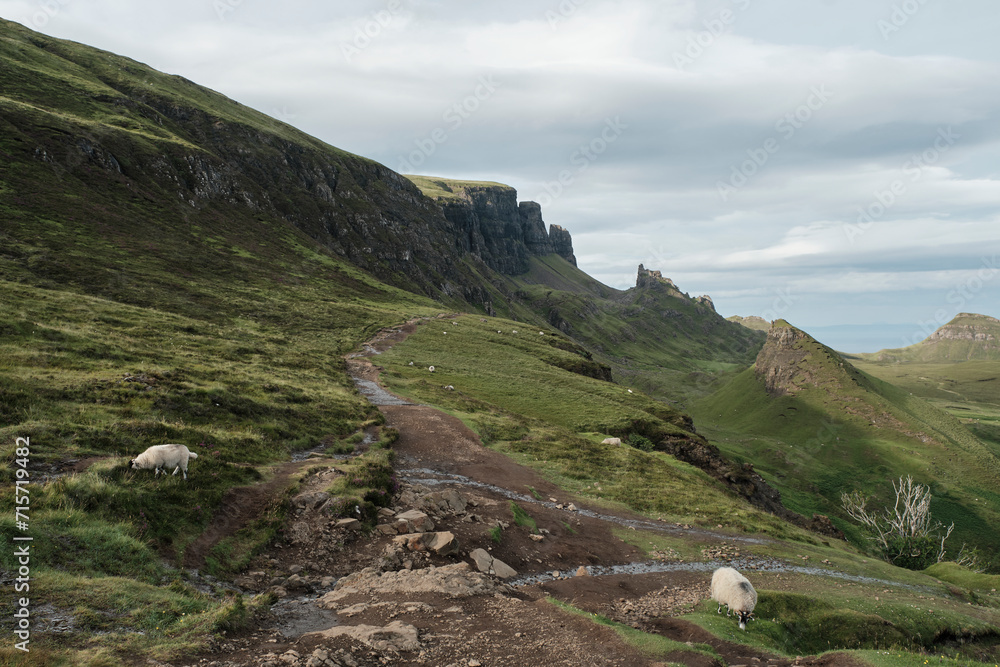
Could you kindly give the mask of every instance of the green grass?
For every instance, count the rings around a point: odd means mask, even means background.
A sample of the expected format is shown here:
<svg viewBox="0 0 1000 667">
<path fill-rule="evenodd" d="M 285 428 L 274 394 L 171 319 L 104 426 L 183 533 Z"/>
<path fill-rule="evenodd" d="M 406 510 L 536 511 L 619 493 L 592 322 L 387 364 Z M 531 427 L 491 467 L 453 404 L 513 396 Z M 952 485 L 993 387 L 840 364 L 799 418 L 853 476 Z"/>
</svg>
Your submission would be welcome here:
<svg viewBox="0 0 1000 667">
<path fill-rule="evenodd" d="M 603 285 L 558 256 L 546 257 L 531 257 L 529 272 L 510 280 L 516 290 L 525 297 L 532 310 L 575 340 L 594 352 L 595 360 L 608 365 L 620 384 L 685 407 L 688 401 L 714 391 L 722 380 L 752 363 L 766 335 L 725 320 L 712 309 L 665 283 L 620 292 Z"/>
<path fill-rule="evenodd" d="M 423 194 L 434 199 L 453 200 L 463 199 L 467 190 L 492 187 L 508 189 L 513 189 L 509 186 L 496 182 L 459 180 L 428 176 L 406 174 L 405 177 L 416 185 Z"/>
<path fill-rule="evenodd" d="M 626 507 L 679 522 L 715 526 L 721 524 L 733 530 L 764 533 L 809 540 L 813 538 L 736 498 L 703 472 L 660 452 L 646 452 L 630 447 L 599 444 L 608 435 L 642 434 L 656 441 L 665 437 L 693 437 L 682 414 L 640 392 L 629 393 L 619 386 L 564 369 L 576 360 L 588 361 L 578 348 L 558 335 L 497 318 L 463 316 L 453 320 L 434 319 L 419 326 L 414 334 L 379 357 L 383 381 L 395 392 L 421 402 L 438 406 L 461 418 L 479 434 L 485 444 L 534 469 L 563 488 L 612 507 Z"/>
<path fill-rule="evenodd" d="M 538 531 L 536 521 L 522 508 L 513 501 L 510 501 L 509 507 L 512 513 L 515 524 L 527 528 L 532 533 L 537 533 Z"/>
<path fill-rule="evenodd" d="M 707 657 L 721 661 L 721 658 L 710 645 L 678 642 L 659 635 L 641 631 L 611 620 L 601 615 L 584 611 L 572 605 L 549 596 L 547 601 L 565 612 L 586 618 L 596 624 L 613 629 L 625 643 L 652 657 L 671 657 L 682 659 L 686 656 L 698 656 L 702 658 Z"/>
<path fill-rule="evenodd" d="M 665 404 L 640 393 L 630 393 L 623 387 L 590 376 L 601 372 L 586 351 L 557 334 L 503 319 L 465 316 L 452 320 L 434 320 L 422 323 L 417 332 L 404 343 L 380 356 L 380 361 L 386 368 L 385 379 L 392 388 L 418 399 L 450 407 L 476 407 L 462 398 L 468 396 L 525 416 L 541 419 L 577 432 L 601 432 L 625 437 L 633 432 L 658 440 L 664 437 L 690 435 L 685 417 Z M 454 392 L 443 390 L 448 384 L 456 387 Z M 433 375 L 426 369 L 435 366 Z"/>
<path fill-rule="evenodd" d="M 999 637 L 996 622 L 996 611 L 967 605 L 950 597 L 854 584 L 833 584 L 813 578 L 794 575 L 782 577 L 784 584 L 792 587 L 795 592 L 767 589 L 766 583 L 778 580 L 772 575 L 757 575 L 757 579 L 767 577 L 766 582 L 758 584 L 758 601 L 755 618 L 743 633 L 732 618 L 717 614 L 715 602 L 707 601 L 684 618 L 698 624 L 724 639 L 754 645 L 786 656 L 819 654 L 829 651 L 864 651 L 873 656 L 895 653 L 910 658 L 928 655 L 945 656 L 946 664 L 963 664 L 984 654 L 996 655 Z M 920 661 L 906 664 L 924 664 Z"/>
<path fill-rule="evenodd" d="M 796 344 L 801 357 L 792 377 L 799 389 L 781 396 L 769 395 L 751 367 L 714 394 L 692 404 L 691 413 L 700 431 L 732 458 L 749 462 L 782 493 L 786 506 L 807 516 L 816 513 L 828 515 L 856 544 L 864 545 L 864 537 L 847 518 L 840 505 L 840 493 L 859 489 L 875 497 L 873 507 L 891 503 L 891 481 L 909 473 L 919 483 L 930 484 L 934 498 L 931 509 L 933 517 L 947 524 L 955 521 L 956 529 L 949 541 L 949 556 L 955 556 L 963 543 L 980 546 L 993 560 L 991 567 L 1000 567 L 994 557 L 1000 542 L 992 528 L 1000 519 L 1000 496 L 994 490 L 1000 463 L 990 443 L 976 438 L 961 422 L 918 397 L 854 368 L 836 353 L 808 338 Z"/>
</svg>

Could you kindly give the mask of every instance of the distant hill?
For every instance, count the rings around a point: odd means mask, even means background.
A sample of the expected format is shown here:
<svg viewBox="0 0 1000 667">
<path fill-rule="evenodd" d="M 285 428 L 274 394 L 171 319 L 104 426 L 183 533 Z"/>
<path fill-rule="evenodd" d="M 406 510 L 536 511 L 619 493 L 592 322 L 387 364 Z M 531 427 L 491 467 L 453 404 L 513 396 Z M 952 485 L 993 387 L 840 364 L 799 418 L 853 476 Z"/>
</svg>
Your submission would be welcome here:
<svg viewBox="0 0 1000 667">
<path fill-rule="evenodd" d="M 766 335 L 729 322 L 716 312 L 710 298 L 703 296 L 691 298 L 659 271 L 638 267 L 635 287 L 622 291 L 605 286 L 555 255 L 532 259 L 528 273 L 509 278 L 518 296 L 551 325 L 587 347 L 603 362 L 610 366 L 617 381 L 683 404 L 689 398 L 713 391 L 719 377 L 742 369 L 752 363 Z"/>
<path fill-rule="evenodd" d="M 751 329 L 768 332 L 771 326 L 770 322 L 758 316 L 750 316 L 746 317 L 738 316 L 732 316 L 727 319 L 732 322 L 739 324 Z"/>
<path fill-rule="evenodd" d="M 753 367 L 741 373 L 716 393 L 690 405 L 696 427 L 727 453 L 749 461 L 782 492 L 787 506 L 801 513 L 818 512 L 842 517 L 837 526 L 850 532 L 840 509 L 840 493 L 857 488 L 870 493 L 885 493 L 889 480 L 907 474 L 935 489 L 935 514 L 945 522 L 955 521 L 957 542 L 983 543 L 983 532 L 1000 520 L 1000 499 L 993 490 L 1000 475 L 1000 458 L 953 417 L 914 396 L 855 368 L 846 358 L 781 319 L 774 323 Z"/>
<path fill-rule="evenodd" d="M 977 360 L 1000 361 L 1000 320 L 986 315 L 966 313 L 960 313 L 948 323 L 942 326 L 920 343 L 903 348 L 882 350 L 875 353 L 857 355 L 858 358 L 873 362 L 955 362 Z"/>
</svg>

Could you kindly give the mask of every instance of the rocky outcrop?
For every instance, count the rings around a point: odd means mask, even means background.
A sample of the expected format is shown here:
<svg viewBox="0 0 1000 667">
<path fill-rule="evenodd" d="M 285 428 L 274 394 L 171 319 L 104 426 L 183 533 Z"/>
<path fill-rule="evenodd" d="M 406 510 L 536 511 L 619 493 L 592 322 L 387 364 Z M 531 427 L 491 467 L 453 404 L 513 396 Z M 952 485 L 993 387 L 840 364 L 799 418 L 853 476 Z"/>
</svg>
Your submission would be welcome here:
<svg viewBox="0 0 1000 667">
<path fill-rule="evenodd" d="M 266 245 L 257 239 L 306 237 L 386 283 L 461 307 L 463 302 L 491 313 L 506 306 L 491 300 L 513 298 L 503 291 L 502 281 L 485 267 L 513 276 L 525 272 L 530 254 L 559 251 L 572 257 L 568 235 L 561 234 L 554 245 L 545 232 L 537 206 L 531 216 L 523 218 L 512 187 L 470 188 L 459 202 L 443 204 L 424 195 L 410 180 L 374 161 L 342 151 L 189 81 L 181 82 L 136 62 L 116 66 L 113 78 L 103 70 L 109 54 L 88 51 L 84 48 L 5 24 L 29 63 L 43 52 L 73 64 L 71 80 L 46 73 L 46 84 L 20 85 L 30 77 L 14 74 L 4 94 L 18 103 L 4 113 L 6 159 L 18 177 L 6 185 L 16 191 L 33 192 L 39 180 L 70 180 L 93 195 L 86 203 L 102 214 L 67 217 L 84 234 L 107 235 L 102 224 L 136 237 L 155 238 L 158 246 L 178 247 L 179 257 L 196 255 L 182 249 L 210 237 L 246 254 Z M 75 109 L 67 110 L 62 104 L 83 94 L 88 98 L 89 117 L 115 119 L 107 122 L 81 122 Z M 51 202 L 43 197 L 23 204 L 28 215 L 51 216 Z M 68 88 L 59 100 L 40 99 L 40 90 Z M 118 294 L 113 286 L 91 288 L 100 296 L 115 298 Z M 155 215 L 137 215 L 135 207 L 139 202 Z M 173 268 L 181 272 L 192 270 L 182 264 Z"/>
<path fill-rule="evenodd" d="M 765 332 L 769 330 L 772 324 L 760 316 L 750 316 L 746 317 L 736 316 L 732 316 L 726 319 L 728 320 L 741 325 L 747 328 Z"/>
<path fill-rule="evenodd" d="M 707 307 L 713 311 L 715 311 L 714 303 L 710 296 L 706 295 L 703 295 L 696 298 L 695 301 Z"/>
<path fill-rule="evenodd" d="M 805 383 L 811 383 L 809 369 L 802 364 L 811 354 L 801 344 L 813 340 L 807 333 L 780 321 L 774 324 L 768 332 L 765 344 L 758 355 L 755 367 L 756 376 L 763 384 L 768 394 L 774 397 L 796 393 Z"/>
<path fill-rule="evenodd" d="M 997 341 L 996 333 L 1000 327 L 1000 320 L 988 316 L 965 313 L 961 313 L 950 323 L 941 327 L 928 337 L 925 342 L 932 342 L 943 340 L 971 341 L 980 342 Z"/>
<path fill-rule="evenodd" d="M 561 226 L 553 224 L 549 228 L 549 239 L 552 246 L 552 251 L 561 256 L 576 267 L 577 261 L 573 249 L 571 236 L 569 232 Z"/>
<path fill-rule="evenodd" d="M 646 288 L 665 287 L 673 291 L 680 293 L 675 283 L 669 278 L 664 278 L 660 270 L 647 270 L 641 263 L 638 267 L 638 272 L 636 282 L 636 287 L 641 289 Z"/>
<path fill-rule="evenodd" d="M 459 198 L 439 200 L 446 219 L 455 226 L 458 248 L 475 256 L 492 269 L 506 275 L 519 275 L 527 272 L 529 258 L 534 255 L 539 256 L 557 253 L 575 265 L 571 236 L 565 229 L 555 226 L 547 234 L 539 203 L 527 201 L 518 203 L 516 190 L 506 186 L 484 185 L 463 187 Z"/>
</svg>

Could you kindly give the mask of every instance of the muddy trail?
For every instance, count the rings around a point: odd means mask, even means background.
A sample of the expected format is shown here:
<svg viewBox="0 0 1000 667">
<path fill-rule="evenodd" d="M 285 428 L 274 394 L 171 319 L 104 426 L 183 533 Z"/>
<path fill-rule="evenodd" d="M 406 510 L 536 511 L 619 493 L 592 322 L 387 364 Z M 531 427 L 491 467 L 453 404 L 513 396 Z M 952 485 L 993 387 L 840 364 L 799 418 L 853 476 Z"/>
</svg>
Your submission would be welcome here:
<svg viewBox="0 0 1000 667">
<path fill-rule="evenodd" d="M 714 636 L 679 618 L 707 598 L 711 570 L 726 562 L 754 571 L 767 588 L 789 587 L 785 564 L 753 557 L 746 548 L 760 540 L 650 520 L 646 517 L 589 506 L 532 471 L 489 449 L 459 419 L 392 394 L 378 383 L 377 355 L 407 337 L 418 326 L 416 322 L 382 332 L 346 361 L 359 391 L 381 410 L 388 426 L 398 430 L 396 467 L 401 489 L 392 507 L 381 510 L 377 530 L 367 535 L 356 521 L 329 516 L 322 491 L 338 473 L 335 460 L 285 463 L 266 484 L 232 490 L 211 528 L 187 550 L 189 566 L 196 567 L 221 536 L 232 533 L 286 489 L 290 478 L 305 464 L 329 468 L 302 479 L 282 539 L 258 557 L 235 583 L 248 592 L 270 592 L 279 599 L 254 631 L 220 640 L 202 659 L 224 667 L 427 665 L 446 667 L 569 665 L 728 665 L 853 667 L 856 663 L 844 654 L 790 659 Z M 708 644 L 718 657 L 682 649 L 654 660 L 623 640 L 615 630 L 559 608 L 560 602 L 687 645 Z M 686 563 L 670 550 L 647 555 L 615 534 L 630 529 L 687 537 L 702 545 L 703 561 Z M 514 503 L 530 515 L 534 530 L 511 520 Z M 735 621 L 731 638 L 738 639 Z"/>
</svg>

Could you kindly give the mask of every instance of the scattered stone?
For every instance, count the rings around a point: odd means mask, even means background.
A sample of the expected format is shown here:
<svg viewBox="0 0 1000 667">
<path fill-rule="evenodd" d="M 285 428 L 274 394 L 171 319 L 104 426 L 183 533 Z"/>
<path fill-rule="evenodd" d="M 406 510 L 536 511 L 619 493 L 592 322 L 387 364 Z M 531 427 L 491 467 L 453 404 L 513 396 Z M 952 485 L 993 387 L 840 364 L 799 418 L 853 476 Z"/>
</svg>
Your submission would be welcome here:
<svg viewBox="0 0 1000 667">
<path fill-rule="evenodd" d="M 457 539 L 453 533 L 449 531 L 432 533 L 415 533 L 400 535 L 394 538 L 394 543 L 406 547 L 409 551 L 420 552 L 426 551 L 441 555 L 450 555 L 457 552 L 459 547 Z"/>
<path fill-rule="evenodd" d="M 580 566 L 576 572 L 575 576 L 580 577 L 586 576 L 590 576 L 590 574 L 588 570 L 587 570 L 585 566 Z"/>
<path fill-rule="evenodd" d="M 356 639 L 379 651 L 399 652 L 419 650 L 421 647 L 417 628 L 397 620 L 384 627 L 366 625 L 348 626 L 335 626 L 326 630 L 306 634 L 302 637 L 317 636 L 327 638 L 345 636 Z"/>
<path fill-rule="evenodd" d="M 539 534 L 530 534 L 529 536 L 533 541 L 538 542 L 542 541 L 544 538 L 544 536 Z"/>
</svg>

